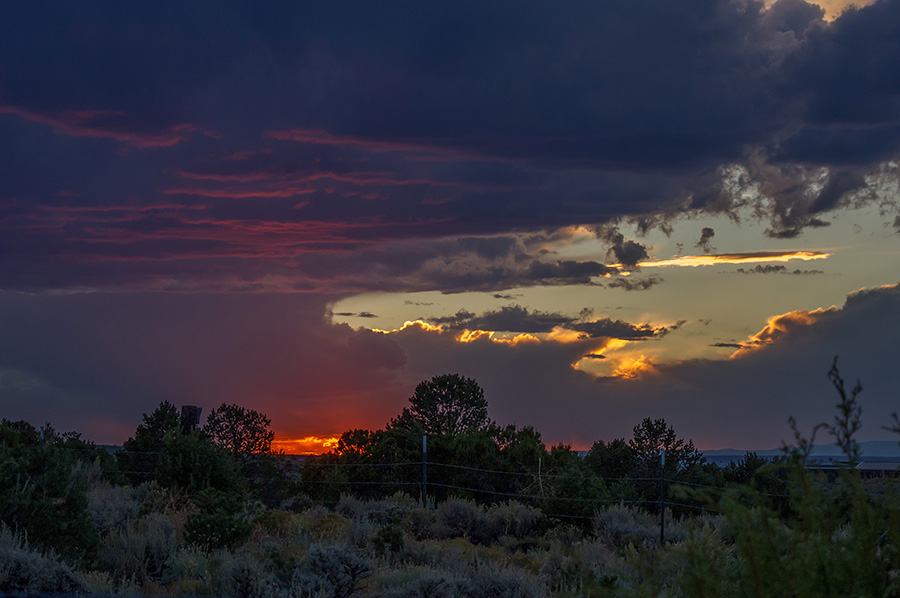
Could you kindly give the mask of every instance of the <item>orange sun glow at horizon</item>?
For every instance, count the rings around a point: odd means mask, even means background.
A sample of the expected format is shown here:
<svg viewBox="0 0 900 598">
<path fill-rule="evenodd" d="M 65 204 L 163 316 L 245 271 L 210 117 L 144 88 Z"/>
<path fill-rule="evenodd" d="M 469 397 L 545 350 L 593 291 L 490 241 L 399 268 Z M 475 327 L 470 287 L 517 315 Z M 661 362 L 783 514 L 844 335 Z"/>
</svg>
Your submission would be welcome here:
<svg viewBox="0 0 900 598">
<path fill-rule="evenodd" d="M 283 437 L 277 437 L 272 443 L 273 450 L 278 451 L 282 451 L 286 454 L 301 455 L 313 455 L 324 454 L 335 448 L 340 438 L 339 436 L 308 436 L 299 438 Z"/>
</svg>

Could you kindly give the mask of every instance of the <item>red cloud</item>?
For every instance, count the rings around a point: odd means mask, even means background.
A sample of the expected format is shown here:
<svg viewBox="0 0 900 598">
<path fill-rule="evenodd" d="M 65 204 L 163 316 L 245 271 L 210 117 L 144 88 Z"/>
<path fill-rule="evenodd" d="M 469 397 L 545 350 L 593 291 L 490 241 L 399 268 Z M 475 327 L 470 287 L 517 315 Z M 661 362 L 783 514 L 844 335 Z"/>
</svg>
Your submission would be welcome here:
<svg viewBox="0 0 900 598">
<path fill-rule="evenodd" d="M 415 158 L 410 159 L 433 161 L 484 160 L 484 156 L 480 156 L 453 149 L 417 143 L 402 141 L 383 141 L 354 136 L 337 136 L 322 130 L 291 129 L 276 131 L 269 131 L 263 134 L 263 138 L 316 145 L 324 145 L 358 149 L 363 151 L 375 153 L 392 152 L 403 152 L 417 154 Z"/>
<path fill-rule="evenodd" d="M 89 137 L 115 140 L 141 149 L 173 146 L 186 140 L 191 133 L 200 132 L 211 137 L 218 137 L 215 133 L 203 129 L 196 125 L 188 123 L 175 124 L 155 133 L 135 130 L 126 123 L 122 122 L 126 114 L 119 111 L 97 110 L 73 110 L 41 112 L 11 105 L 0 105 L 0 113 L 15 115 L 30 121 L 51 126 L 54 132 L 77 137 Z"/>
</svg>

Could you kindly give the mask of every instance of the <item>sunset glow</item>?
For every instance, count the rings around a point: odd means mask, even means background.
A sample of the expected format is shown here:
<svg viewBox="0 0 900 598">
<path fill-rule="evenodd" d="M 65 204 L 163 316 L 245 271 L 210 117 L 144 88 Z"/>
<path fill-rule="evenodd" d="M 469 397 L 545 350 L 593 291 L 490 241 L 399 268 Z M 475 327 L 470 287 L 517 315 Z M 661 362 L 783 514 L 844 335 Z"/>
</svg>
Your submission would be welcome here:
<svg viewBox="0 0 900 598">
<path fill-rule="evenodd" d="M 758 252 L 742 254 L 696 255 L 678 257 L 666 260 L 643 261 L 636 264 L 640 267 L 667 267 L 672 266 L 689 267 L 708 266 L 724 264 L 740 264 L 773 262 L 780 263 L 796 260 L 806 261 L 827 259 L 832 254 L 821 252 L 795 251 L 786 253 L 770 252 Z M 622 264 L 613 264 L 612 267 L 623 267 Z"/>
<path fill-rule="evenodd" d="M 648 372 L 652 371 L 652 365 L 645 355 L 641 355 L 637 358 L 627 359 L 614 369 L 611 377 L 620 378 L 636 378 Z"/>
<path fill-rule="evenodd" d="M 745 352 L 759 349 L 777 342 L 795 330 L 813 325 L 822 318 L 837 311 L 837 307 L 833 306 L 829 308 L 820 308 L 812 311 L 804 310 L 798 310 L 770 317 L 765 327 L 742 342 L 740 347 L 731 357 L 740 357 Z"/>
<path fill-rule="evenodd" d="M 277 452 L 282 450 L 285 454 L 294 455 L 301 455 L 322 454 L 328 452 L 336 447 L 339 440 L 339 436 L 329 437 L 323 437 L 311 436 L 300 438 L 287 438 L 275 436 L 276 438 L 272 443 L 273 450 Z"/>
<path fill-rule="evenodd" d="M 827 416 L 828 369 L 835 360 L 866 387 L 866 434 L 877 437 L 896 409 L 900 316 L 900 129 L 897 124 L 900 0 L 712 1 L 681 6 L 670 1 L 497 4 L 402 2 L 391 11 L 376 3 L 293 3 L 264 9 L 250 3 L 105 6 L 9 2 L 0 27 L 0 296 L 0 417 L 78 431 L 101 444 L 121 445 L 162 401 L 200 406 L 205 414 L 225 402 L 265 413 L 285 453 L 322 453 L 346 430 L 381 430 L 402 412 L 420 381 L 449 373 L 474 379 L 483 388 L 493 422 L 536 427 L 545 442 L 589 446 L 598 439 L 625 438 L 643 417 L 666 418 L 682 435 L 725 447 L 779 447 L 788 416 L 815 423 Z"/>
</svg>

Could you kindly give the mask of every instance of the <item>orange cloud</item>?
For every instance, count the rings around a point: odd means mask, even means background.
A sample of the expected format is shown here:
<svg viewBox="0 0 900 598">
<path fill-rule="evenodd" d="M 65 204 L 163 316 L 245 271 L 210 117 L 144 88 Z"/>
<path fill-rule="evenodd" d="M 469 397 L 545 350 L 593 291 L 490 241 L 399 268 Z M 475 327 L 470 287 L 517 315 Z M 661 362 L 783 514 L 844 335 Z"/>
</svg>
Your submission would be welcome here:
<svg viewBox="0 0 900 598">
<path fill-rule="evenodd" d="M 503 337 L 495 337 L 497 331 L 479 330 L 480 329 L 472 330 L 466 329 L 456 333 L 455 340 L 459 343 L 470 343 L 484 339 L 494 343 L 515 346 L 524 343 L 540 343 L 541 339 L 534 335 L 526 333 L 517 334 L 511 338 Z M 371 329 L 375 332 L 385 334 L 389 334 L 403 331 L 409 328 L 418 328 L 425 332 L 435 332 L 439 334 L 451 331 L 440 325 L 434 325 L 421 320 L 414 321 L 407 321 L 398 329 L 389 330 Z"/>
<path fill-rule="evenodd" d="M 387 334 L 399 332 L 411 328 L 417 327 L 426 332 L 442 332 L 445 330 L 440 326 L 436 326 L 422 320 L 416 320 L 412 321 L 406 321 L 399 329 L 385 330 L 372 328 L 373 332 Z"/>
<path fill-rule="evenodd" d="M 768 318 L 766 327 L 751 336 L 745 341 L 741 343 L 739 348 L 730 358 L 739 357 L 749 351 L 773 344 L 781 340 L 786 336 L 802 328 L 814 324 L 827 314 L 835 312 L 839 309 L 835 305 L 828 308 L 819 308 L 815 310 L 796 310 Z"/>
<path fill-rule="evenodd" d="M 753 252 L 710 255 L 699 255 L 685 256 L 664 260 L 638 262 L 637 267 L 667 267 L 671 266 L 690 267 L 706 266 L 724 264 L 738 264 L 772 262 L 785 262 L 793 260 L 801 260 L 806 261 L 824 259 L 828 258 L 831 254 L 823 252 L 795 251 L 791 252 Z M 622 268 L 622 264 L 613 264 L 609 267 Z"/>
<path fill-rule="evenodd" d="M 518 334 L 511 338 L 499 337 L 495 337 L 496 331 L 472 330 L 463 330 L 456 338 L 457 342 L 464 343 L 468 343 L 483 339 L 491 340 L 491 342 L 513 346 L 524 343 L 541 343 L 540 339 L 534 335 L 526 333 Z"/>
<path fill-rule="evenodd" d="M 627 358 L 621 362 L 614 370 L 611 376 L 617 378 L 624 378 L 631 379 L 638 378 L 645 374 L 649 373 L 653 371 L 653 366 L 651 360 L 642 354 L 636 358 Z"/>
<path fill-rule="evenodd" d="M 329 451 L 335 447 L 339 441 L 339 437 L 330 437 L 309 436 L 301 438 L 276 438 L 272 443 L 273 450 L 282 451 L 287 454 L 321 454 Z"/>
</svg>

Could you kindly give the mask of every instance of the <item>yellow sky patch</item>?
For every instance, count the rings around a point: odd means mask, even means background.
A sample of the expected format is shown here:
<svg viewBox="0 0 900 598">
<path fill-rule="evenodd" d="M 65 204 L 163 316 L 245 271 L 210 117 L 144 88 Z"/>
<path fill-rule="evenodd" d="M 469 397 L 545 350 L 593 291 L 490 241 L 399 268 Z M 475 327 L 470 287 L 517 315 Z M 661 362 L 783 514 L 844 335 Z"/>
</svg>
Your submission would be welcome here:
<svg viewBox="0 0 900 598">
<path fill-rule="evenodd" d="M 442 332 L 443 328 L 438 325 L 433 325 L 422 320 L 415 320 L 411 321 L 407 321 L 398 329 L 387 330 L 374 328 L 371 330 L 374 332 L 385 334 L 395 333 L 407 329 L 407 328 L 418 327 L 424 331 L 431 332 Z"/>
<path fill-rule="evenodd" d="M 760 252 L 699 255 L 682 256 L 666 260 L 646 261 L 637 263 L 638 267 L 694 267 L 727 264 L 741 264 L 775 262 L 787 262 L 793 260 L 801 260 L 805 261 L 827 259 L 832 254 L 823 252 L 809 251 L 795 251 L 791 252 Z M 609 267 L 623 268 L 623 264 L 613 264 Z"/>
</svg>

